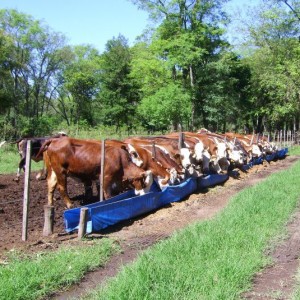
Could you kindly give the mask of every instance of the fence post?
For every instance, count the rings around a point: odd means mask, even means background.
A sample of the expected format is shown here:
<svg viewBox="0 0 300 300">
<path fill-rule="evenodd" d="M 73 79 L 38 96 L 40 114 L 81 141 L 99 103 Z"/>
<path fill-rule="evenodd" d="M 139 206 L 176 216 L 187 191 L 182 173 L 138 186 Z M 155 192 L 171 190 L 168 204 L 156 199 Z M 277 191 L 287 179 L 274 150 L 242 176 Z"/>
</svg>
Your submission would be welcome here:
<svg viewBox="0 0 300 300">
<path fill-rule="evenodd" d="M 31 140 L 27 140 L 26 155 L 25 173 L 24 180 L 24 189 L 23 206 L 23 210 L 22 231 L 22 241 L 26 241 L 27 240 L 28 230 L 28 210 L 29 206 L 30 186 L 30 178 L 31 158 Z"/>
<path fill-rule="evenodd" d="M 82 239 L 86 234 L 87 226 L 88 208 L 84 207 L 80 209 L 80 217 L 78 233 L 78 239 Z"/>
<path fill-rule="evenodd" d="M 184 143 L 184 133 L 183 132 L 179 132 L 179 136 L 178 147 L 179 150 L 183 147 Z"/>
<path fill-rule="evenodd" d="M 43 236 L 48 236 L 52 234 L 53 234 L 54 222 L 54 206 L 46 205 L 44 205 L 44 223 Z"/>
<path fill-rule="evenodd" d="M 99 194 L 100 198 L 99 201 L 102 202 L 103 200 L 103 190 L 104 178 L 104 174 L 105 156 L 105 139 L 103 139 L 101 145 L 101 158 L 100 175 L 100 187 Z"/>
<path fill-rule="evenodd" d="M 155 143 L 153 140 L 152 145 L 152 156 L 155 160 L 156 158 L 156 152 Z"/>
</svg>

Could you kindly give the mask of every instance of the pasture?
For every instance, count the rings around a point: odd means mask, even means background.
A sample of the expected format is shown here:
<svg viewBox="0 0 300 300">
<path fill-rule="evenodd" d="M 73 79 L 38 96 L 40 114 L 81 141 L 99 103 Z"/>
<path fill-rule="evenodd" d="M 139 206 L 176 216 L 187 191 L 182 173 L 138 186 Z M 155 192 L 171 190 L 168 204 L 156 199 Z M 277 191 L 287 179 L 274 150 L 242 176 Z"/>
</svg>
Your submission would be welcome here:
<svg viewBox="0 0 300 300">
<path fill-rule="evenodd" d="M 184 201 L 175 204 L 149 215 L 126 222 L 117 226 L 113 229 L 107 231 L 100 234 L 102 237 L 104 233 L 108 238 L 116 239 L 118 242 L 124 241 L 126 242 L 121 244 L 122 249 L 126 252 L 125 244 L 130 243 L 137 250 L 144 249 L 163 238 L 172 235 L 173 231 L 184 227 L 190 223 L 196 221 L 209 218 L 213 216 L 208 208 L 215 204 L 215 210 L 218 211 L 227 204 L 225 195 L 229 195 L 232 188 L 238 181 L 232 178 L 222 187 L 218 187 L 211 189 L 205 193 L 197 195 L 193 195 Z M 37 253 L 42 253 L 47 261 L 47 256 L 45 253 L 58 249 L 67 242 L 74 240 L 74 236 L 63 235 L 63 223 L 61 219 L 61 215 L 63 208 L 59 202 L 56 203 L 56 217 L 55 230 L 56 234 L 52 237 L 48 239 L 41 238 L 42 224 L 42 207 L 46 199 L 46 188 L 45 183 L 31 181 L 36 183 L 31 192 L 37 199 L 32 201 L 31 205 L 33 210 L 32 214 L 37 218 L 30 230 L 29 241 L 25 243 L 21 243 L 20 238 L 21 233 L 19 229 L 9 226 L 5 230 L 5 226 L 1 226 L 3 235 L 1 233 L 1 251 L 2 255 L 9 249 L 22 249 L 26 252 Z M 11 180 L 14 175 L 6 175 L 7 181 L 4 182 L 4 177 L 0 176 L 0 182 L 2 191 L 1 195 L 5 194 L 7 196 L 1 198 L 0 202 L 3 203 L 9 199 L 9 195 L 14 195 L 16 199 L 22 199 L 22 184 L 20 181 L 20 186 L 16 184 L 11 185 Z M 272 163 L 266 167 L 261 166 L 246 175 L 240 182 L 244 183 L 243 188 L 249 184 L 248 179 L 257 172 L 262 175 L 264 172 L 266 177 L 269 172 L 273 172 L 278 169 L 285 168 L 292 163 L 288 159 Z M 57 289 L 61 286 L 71 284 L 70 280 L 66 276 L 66 280 L 52 287 L 52 291 Z M 74 182 L 71 190 L 78 193 L 82 187 Z M 29 289 L 33 289 L 27 293 L 33 295 L 35 289 L 40 289 L 38 284 L 35 286 L 28 286 Z M 83 269 L 95 268 L 95 264 L 92 264 L 90 260 Z M 20 212 L 12 216 L 15 223 L 11 225 L 17 225 L 18 215 L 20 218 Z M 13 270 L 14 260 L 4 259 Z M 231 248 L 230 241 L 226 242 L 222 243 L 226 249 Z M 141 274 L 136 274 L 137 278 L 147 276 L 144 269 Z M 41 254 L 37 254 L 36 259 L 34 255 L 30 260 L 34 263 Z M 7 244 L 3 243 L 3 237 L 10 237 Z M 287 173 L 294 177 L 297 168 L 291 172 Z M 83 273 L 79 273 L 74 281 L 79 280 Z M 268 199 L 262 201 L 267 205 L 272 200 Z M 251 210 L 252 201 L 248 200 L 247 204 Z M 285 218 L 291 213 L 292 209 L 290 206 Z M 170 261 L 163 261 L 160 263 L 169 265 Z M 193 233 L 192 236 L 201 236 L 200 233 Z M 150 277 L 152 273 L 150 265 L 146 269 L 150 271 Z M 43 284 L 45 284 L 45 280 L 39 275 Z M 85 261 L 84 254 L 82 250 L 82 259 Z M 5 222 L 9 221 L 5 213 Z M 280 225 L 274 226 L 277 228 L 284 228 Z M 65 268 L 62 262 L 60 270 Z M 176 291 L 181 288 L 180 286 L 173 289 Z M 116 290 L 118 299 L 120 290 Z M 8 285 L 1 287 L 8 290 Z M 296 201 L 294 199 L 291 205 L 295 205 Z M 42 268 L 35 264 L 34 268 Z M 51 278 L 48 285 L 53 284 Z M 17 206 L 15 201 L 14 205 L 17 212 Z M 161 274 L 155 274 L 159 279 Z M 71 270 L 72 268 L 70 261 L 68 261 Z M 289 177 L 283 175 L 287 181 Z M 4 207 L 4 214 L 8 209 Z M 7 268 L 4 264 L 3 271 Z M 25 299 L 23 294 L 23 298 L 20 295 L 20 299 Z M 222 227 L 226 228 L 226 222 Z M 120 299 L 128 299 L 122 297 L 122 293 Z M 210 230 L 213 232 L 214 225 Z M 160 251 L 165 252 L 161 247 Z M 288 182 L 285 182 L 286 186 L 288 186 Z M 74 199 L 75 203 L 79 199 Z M 89 247 L 93 247 L 92 242 Z M 175 244 L 175 248 L 180 246 Z M 97 265 L 102 264 L 98 261 Z M 104 293 L 110 293 L 109 290 Z M 254 195 L 258 192 L 255 190 Z M 222 201 L 217 198 L 221 197 Z M 15 289 L 14 285 L 11 289 Z M 189 297 L 185 299 L 193 299 Z M 234 209 L 239 209 L 239 206 Z M 173 270 L 174 274 L 177 271 Z M 291 185 L 296 186 L 295 183 Z M 181 268 L 183 266 L 177 265 Z M 112 299 L 115 297 L 111 295 Z M 180 244 L 180 240 L 177 242 Z M 170 252 L 171 250 L 165 250 Z M 158 286 L 160 285 L 158 280 Z M 163 281 L 161 284 L 164 285 Z M 24 277 L 24 275 L 19 276 Z"/>
</svg>

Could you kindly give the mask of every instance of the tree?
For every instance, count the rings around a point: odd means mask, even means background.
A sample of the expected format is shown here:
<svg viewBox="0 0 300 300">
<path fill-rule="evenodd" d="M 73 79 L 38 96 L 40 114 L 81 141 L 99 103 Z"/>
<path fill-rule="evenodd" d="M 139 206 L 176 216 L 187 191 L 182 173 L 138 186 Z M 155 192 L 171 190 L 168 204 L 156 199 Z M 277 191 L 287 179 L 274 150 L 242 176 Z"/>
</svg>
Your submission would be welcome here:
<svg viewBox="0 0 300 300">
<path fill-rule="evenodd" d="M 131 69 L 130 62 L 131 64 L 132 55 L 126 39 L 124 36 L 120 35 L 118 37 L 108 41 L 106 45 L 104 53 L 101 56 L 100 69 L 101 67 L 100 78 L 101 82 L 99 98 L 98 99 L 101 110 L 100 115 L 101 120 L 105 125 L 116 126 L 116 130 L 125 125 L 129 130 L 136 122 L 135 118 L 137 102 L 139 101 L 138 92 L 134 82 L 130 80 L 129 76 Z"/>
<path fill-rule="evenodd" d="M 299 119 L 300 112 L 299 108 L 299 50 L 300 50 L 298 38 L 300 32 L 299 21 L 292 10 L 287 10 L 285 4 L 288 1 L 269 1 L 265 5 L 258 10 L 254 20 L 256 20 L 249 29 L 251 39 L 248 42 L 248 47 L 252 46 L 252 51 L 245 60 L 246 60 L 251 69 L 252 75 L 252 83 L 251 87 L 252 95 L 252 122 L 256 131 L 269 130 L 276 128 L 281 128 L 284 126 L 295 127 L 294 120 Z M 295 6 L 299 5 L 299 1 L 293 1 Z"/>
<path fill-rule="evenodd" d="M 24 134 L 37 134 L 37 130 L 43 128 L 37 126 L 39 118 L 43 116 L 45 112 L 45 106 L 47 102 L 49 94 L 52 92 L 54 75 L 59 71 L 64 58 L 58 54 L 60 49 L 64 46 L 65 39 L 62 35 L 53 32 L 39 21 L 34 20 L 32 17 L 14 10 L 0 10 L 0 28 L 5 36 L 9 37 L 13 46 L 9 48 L 11 50 L 7 58 L 7 63 L 13 82 L 13 88 L 11 94 L 12 100 L 9 112 L 11 117 L 11 121 L 16 129 L 23 127 L 24 124 L 19 124 L 25 118 L 27 124 L 32 124 L 32 126 L 25 128 Z"/>
<path fill-rule="evenodd" d="M 149 131 L 158 130 L 162 131 L 166 130 L 171 127 L 177 130 L 177 126 L 180 124 L 188 124 L 191 113 L 191 109 L 190 96 L 180 87 L 173 83 L 162 87 L 154 94 L 150 96 L 143 98 L 138 108 L 138 112 L 144 121 L 144 125 Z"/>
<path fill-rule="evenodd" d="M 96 106 L 96 96 L 99 91 L 99 54 L 97 50 L 90 46 L 75 46 L 73 53 L 73 59 L 65 68 L 63 75 L 64 79 L 64 89 L 60 89 L 59 107 L 61 112 L 65 114 L 69 111 L 71 120 L 70 121 L 76 124 L 80 121 L 84 121 L 91 125 L 95 124 L 94 110 Z M 68 107 L 71 103 L 73 107 Z M 66 101 L 70 103 L 68 106 Z"/>
<path fill-rule="evenodd" d="M 233 53 L 229 54 L 229 45 L 223 37 L 224 25 L 229 21 L 221 6 L 227 1 L 174 0 L 162 0 L 158 1 L 142 0 L 133 0 L 132 2 L 148 12 L 154 21 L 160 22 L 154 35 L 151 44 L 146 50 L 151 54 L 147 60 L 160 66 L 159 70 L 166 69 L 167 73 L 158 72 L 159 76 L 154 79 L 154 83 L 163 82 L 162 86 L 166 87 L 166 82 L 171 81 L 181 86 L 190 97 L 191 111 L 189 126 L 190 130 L 202 125 L 219 129 L 218 124 L 222 125 L 222 130 L 225 130 L 227 122 L 233 121 L 233 117 L 238 109 L 233 110 L 231 115 L 223 114 L 228 112 L 228 107 L 232 107 L 244 98 L 247 83 L 245 79 L 250 77 L 246 67 L 241 66 L 240 60 Z M 138 66 L 148 67 L 149 63 L 140 62 Z M 150 74 L 148 70 L 146 80 Z M 154 89 L 153 94 L 157 93 Z"/>
</svg>

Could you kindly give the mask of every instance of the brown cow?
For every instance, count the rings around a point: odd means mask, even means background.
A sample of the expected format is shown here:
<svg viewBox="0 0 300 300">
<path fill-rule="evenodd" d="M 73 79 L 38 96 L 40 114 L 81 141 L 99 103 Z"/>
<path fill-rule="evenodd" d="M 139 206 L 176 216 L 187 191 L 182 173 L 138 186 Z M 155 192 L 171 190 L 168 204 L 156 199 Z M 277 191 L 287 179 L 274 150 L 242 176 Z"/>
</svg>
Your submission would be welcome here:
<svg viewBox="0 0 300 300">
<path fill-rule="evenodd" d="M 48 204 L 53 205 L 53 195 L 56 185 L 66 205 L 69 209 L 73 206 L 67 192 L 67 177 L 73 177 L 81 180 L 84 184 L 87 190 L 92 184 L 92 180 L 98 180 L 100 174 L 101 156 L 101 142 L 94 140 L 82 140 L 66 137 L 59 139 L 54 139 L 46 141 L 39 152 L 44 152 L 44 159 L 48 173 L 47 177 L 48 191 Z M 137 166 L 132 162 L 128 151 L 122 147 L 106 146 L 105 151 L 104 178 L 104 184 L 103 188 L 105 200 L 128 189 L 135 189 L 135 193 L 142 195 L 149 191 L 153 180 L 151 171 L 146 172 Z"/>
<path fill-rule="evenodd" d="M 191 166 L 193 165 L 194 155 L 194 151 L 186 147 L 179 149 L 178 144 L 178 139 L 158 136 L 160 137 L 135 138 L 130 138 L 123 140 L 127 143 L 131 143 L 130 144 L 143 146 L 145 145 L 152 146 L 153 143 L 163 151 L 169 155 L 176 163 L 181 165 L 183 168 L 187 169 Z"/>
<path fill-rule="evenodd" d="M 126 148 L 132 156 L 132 160 L 136 163 L 137 161 L 142 163 L 137 165 L 146 171 L 151 170 L 155 180 L 161 188 L 167 187 L 166 186 L 175 184 L 177 181 L 177 173 L 174 168 L 164 167 L 157 158 L 159 155 L 159 158 L 162 154 L 160 149 L 156 149 L 155 154 L 153 152 L 151 148 L 134 144 L 129 144 L 121 141 L 115 140 L 107 140 L 106 143 L 107 145 L 118 146 L 122 146 Z"/>
<path fill-rule="evenodd" d="M 258 143 L 256 143 L 255 136 L 253 135 L 249 136 L 235 133 L 230 132 L 226 132 L 225 135 L 226 136 L 233 139 L 236 138 L 240 143 L 245 150 L 248 156 L 248 160 L 252 160 L 250 159 L 255 158 L 261 157 L 263 153 L 262 152 Z"/>
</svg>

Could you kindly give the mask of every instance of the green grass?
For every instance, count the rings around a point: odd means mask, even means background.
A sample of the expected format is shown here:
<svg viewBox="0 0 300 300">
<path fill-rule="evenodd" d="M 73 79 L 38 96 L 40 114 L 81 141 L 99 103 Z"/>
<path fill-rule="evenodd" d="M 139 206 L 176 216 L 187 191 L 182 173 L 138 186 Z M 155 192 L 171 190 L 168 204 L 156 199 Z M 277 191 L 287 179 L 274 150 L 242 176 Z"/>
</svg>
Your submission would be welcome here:
<svg viewBox="0 0 300 300">
<path fill-rule="evenodd" d="M 20 156 L 17 150 L 17 149 L 16 145 L 12 145 L 8 144 L 0 148 L 0 174 L 7 174 L 16 173 L 20 159 Z M 42 169 L 43 165 L 43 162 L 41 162 L 37 163 L 33 161 L 31 161 L 31 169 L 32 171 L 36 171 Z M 20 174 L 24 174 L 22 170 Z"/>
<path fill-rule="evenodd" d="M 233 198 L 227 208 L 225 209 L 212 220 L 199 223 L 178 232 L 171 238 L 158 244 L 142 254 L 132 265 L 123 268 L 116 278 L 110 280 L 106 286 L 98 289 L 85 298 L 90 299 L 156 299 L 223 299 L 238 299 L 242 293 L 250 289 L 253 276 L 269 263 L 270 259 L 265 254 L 286 232 L 285 226 L 299 203 L 300 193 L 299 185 L 300 171 L 300 162 L 298 162 L 289 169 L 272 175 L 264 181 L 257 185 L 246 189 Z"/>
<path fill-rule="evenodd" d="M 295 289 L 290 299 L 293 300 L 299 300 L 300 298 L 300 268 L 299 268 L 295 277 L 296 279 L 296 284 Z"/>
<path fill-rule="evenodd" d="M 0 300 L 14 300 L 39 299 L 55 291 L 79 281 L 87 271 L 104 264 L 112 254 L 118 249 L 114 243 L 108 239 L 101 239 L 103 240 L 82 242 L 82 246 L 74 246 L 64 247 L 57 251 L 48 253 L 40 253 L 26 257 L 15 255 L 11 257 L 8 265 L 4 266 L 0 266 Z"/>
<path fill-rule="evenodd" d="M 300 155 L 300 146 L 298 145 L 294 146 L 293 146 L 289 148 L 288 154 L 291 155 Z"/>
</svg>

